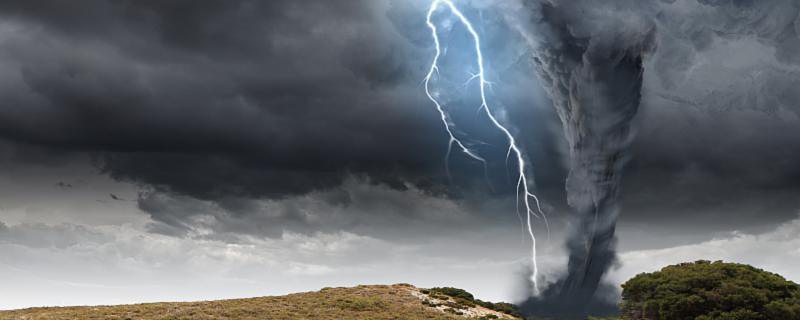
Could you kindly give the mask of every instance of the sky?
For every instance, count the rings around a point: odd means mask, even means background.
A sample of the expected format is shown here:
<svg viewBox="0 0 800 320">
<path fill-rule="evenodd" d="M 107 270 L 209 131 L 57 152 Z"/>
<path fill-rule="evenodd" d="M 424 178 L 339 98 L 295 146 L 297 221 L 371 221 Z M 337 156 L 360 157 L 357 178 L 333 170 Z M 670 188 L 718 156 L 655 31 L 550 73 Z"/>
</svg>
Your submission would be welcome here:
<svg viewBox="0 0 800 320">
<path fill-rule="evenodd" d="M 486 168 L 455 151 L 445 160 L 449 140 L 436 110 L 427 98 L 422 84 L 435 50 L 425 22 L 426 0 L 118 1 L 87 0 L 67 5 L 63 1 L 0 2 L 0 284 L 0 309 L 53 305 L 83 305 L 200 300 L 270 295 L 360 284 L 409 283 L 424 287 L 457 285 L 486 300 L 521 300 L 530 247 L 515 210 L 514 184 L 504 159 L 507 145 L 477 109 L 468 35 L 445 16 L 440 17 L 447 52 L 442 73 L 450 85 L 442 89 L 461 137 L 488 159 Z M 793 0 L 652 0 L 636 10 L 656 24 L 655 47 L 645 60 L 641 107 L 634 123 L 636 134 L 622 183 L 622 209 L 617 227 L 619 263 L 606 277 L 613 284 L 672 263 L 705 259 L 749 263 L 800 282 L 800 92 L 800 6 Z M 566 262 L 562 235 L 571 222 L 564 190 L 568 152 L 559 120 L 533 67 L 535 30 L 524 24 L 531 17 L 519 0 L 457 0 L 482 37 L 491 87 L 489 98 L 524 149 L 550 225 L 549 234 L 542 220 L 535 220 L 542 271 L 553 280 Z"/>
</svg>

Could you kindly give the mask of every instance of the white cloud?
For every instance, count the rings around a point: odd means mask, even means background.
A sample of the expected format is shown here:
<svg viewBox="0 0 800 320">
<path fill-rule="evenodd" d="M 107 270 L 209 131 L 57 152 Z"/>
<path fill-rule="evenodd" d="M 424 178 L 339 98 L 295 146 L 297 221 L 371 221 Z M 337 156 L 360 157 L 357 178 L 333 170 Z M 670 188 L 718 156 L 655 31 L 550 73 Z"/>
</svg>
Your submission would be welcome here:
<svg viewBox="0 0 800 320">
<path fill-rule="evenodd" d="M 89 168 L 66 165 L 36 179 L 28 179 L 39 166 L 0 173 L 0 189 L 4 190 L 0 214 L 0 309 L 48 305 L 82 305 L 131 303 L 154 301 L 201 300 L 272 295 L 319 289 L 323 287 L 406 282 L 421 286 L 457 286 L 473 291 L 484 300 L 510 300 L 513 296 L 510 289 L 518 282 L 529 248 L 517 226 L 507 227 L 498 220 L 516 221 L 512 210 L 505 216 L 479 216 L 480 211 L 507 213 L 494 202 L 466 204 L 431 195 L 417 188 L 398 190 L 356 179 L 348 180 L 341 188 L 295 197 L 294 208 L 281 201 L 257 200 L 227 203 L 225 208 L 198 200 L 171 198 L 162 203 L 179 216 L 171 205 L 176 205 L 192 216 L 190 232 L 179 238 L 150 229 L 155 221 L 132 201 L 117 201 L 110 198 L 110 192 L 126 200 L 137 199 L 137 186 L 98 175 Z M 295 212 L 306 212 L 307 220 L 270 219 L 269 213 Z M 267 227 L 271 232 L 234 232 Z M 248 209 L 234 214 L 224 214 L 232 208 Z M 248 204 L 260 209 L 271 206 L 272 210 L 249 210 Z M 57 186 L 61 180 L 72 187 Z"/>
<path fill-rule="evenodd" d="M 44 225 L 21 224 L 9 226 L 0 230 L 0 281 L 6 290 L 0 291 L 0 309 L 40 305 L 127 303 L 141 301 L 186 300 L 284 293 L 308 288 L 311 283 L 303 283 L 302 275 L 345 275 L 354 264 L 368 265 L 373 262 L 352 258 L 366 250 L 375 259 L 390 260 L 389 244 L 372 238 L 350 234 L 345 232 L 304 236 L 288 233 L 278 239 L 243 239 L 237 243 L 199 239 L 180 238 L 154 234 L 129 226 L 110 226 L 96 227 L 69 225 L 48 226 Z M 44 241 L 31 241 L 40 236 Z M 348 263 L 348 256 L 356 263 Z"/>
<path fill-rule="evenodd" d="M 4 287 L 0 292 L 0 309 L 47 305 L 117 304 L 154 301 L 201 300 L 282 294 L 319 289 L 323 287 L 406 282 L 421 286 L 456 286 L 472 291 L 482 299 L 505 300 L 516 299 L 523 275 L 527 245 L 507 246 L 519 240 L 515 232 L 487 231 L 487 235 L 504 235 L 492 242 L 481 236 L 434 240 L 420 244 L 397 243 L 348 232 L 336 232 L 305 234 L 286 232 L 279 238 L 243 236 L 234 241 L 200 237 L 183 238 L 151 233 L 139 225 L 108 226 L 20 224 L 10 224 L 0 228 L 0 279 Z M 608 275 L 611 281 L 620 283 L 638 273 L 653 271 L 670 264 L 701 259 L 730 261 L 750 264 L 785 276 L 795 281 L 800 280 L 800 218 L 782 225 L 771 231 L 759 235 L 737 233 L 696 244 L 656 250 L 629 251 L 621 254 L 622 266 Z M 542 253 L 540 262 L 543 272 L 556 274 L 565 261 L 557 246 Z"/>
<path fill-rule="evenodd" d="M 297 263 L 292 263 L 289 268 L 287 272 L 292 275 L 309 276 L 313 276 L 324 275 L 333 273 L 336 270 L 328 266 L 315 264 Z"/>
<path fill-rule="evenodd" d="M 453 285 L 473 290 L 483 299 L 509 299 L 509 288 L 517 278 L 523 262 L 515 258 L 524 251 L 505 250 L 507 262 L 487 257 L 489 253 L 471 252 L 474 240 L 466 238 L 451 242 L 416 244 L 397 243 L 343 231 L 324 233 L 304 234 L 285 232 L 278 238 L 243 236 L 236 239 L 182 238 L 148 232 L 144 227 L 131 224 L 112 226 L 21 224 L 10 224 L 0 229 L 0 281 L 5 289 L 0 292 L 0 309 L 48 305 L 79 305 L 116 304 L 158 301 L 185 301 L 273 295 L 320 289 L 327 286 L 351 286 L 361 284 L 410 283 L 422 286 Z M 493 252 L 494 258 L 503 256 Z"/>
</svg>

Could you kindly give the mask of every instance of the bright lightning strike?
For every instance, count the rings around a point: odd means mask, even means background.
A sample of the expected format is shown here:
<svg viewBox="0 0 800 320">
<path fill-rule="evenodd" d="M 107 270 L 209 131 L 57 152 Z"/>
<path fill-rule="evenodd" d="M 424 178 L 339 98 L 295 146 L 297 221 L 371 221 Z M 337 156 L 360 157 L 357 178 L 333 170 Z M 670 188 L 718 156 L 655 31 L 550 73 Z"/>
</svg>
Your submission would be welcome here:
<svg viewBox="0 0 800 320">
<path fill-rule="evenodd" d="M 430 68 L 424 80 L 425 90 L 428 97 L 433 103 L 440 114 L 443 123 L 450 140 L 448 146 L 447 157 L 448 159 L 454 144 L 466 155 L 486 165 L 486 160 L 469 148 L 458 138 L 453 134 L 452 127 L 454 126 L 444 108 L 437 98 L 439 93 L 431 90 L 430 83 L 434 76 L 438 75 L 439 69 L 439 60 L 442 54 L 442 50 L 437 27 L 432 20 L 435 12 L 442 6 L 446 7 L 465 27 L 473 39 L 475 52 L 477 59 L 478 73 L 472 75 L 470 81 L 475 80 L 479 81 L 481 103 L 480 108 L 485 111 L 492 124 L 506 136 L 509 146 L 507 153 L 507 159 L 513 154 L 516 158 L 518 175 L 517 184 L 517 204 L 522 199 L 526 215 L 526 227 L 532 242 L 532 273 L 531 278 L 534 294 L 538 294 L 538 271 L 536 239 L 532 225 L 532 217 L 544 217 L 538 197 L 530 191 L 526 171 L 527 167 L 523 154 L 511 132 L 496 119 L 487 101 L 486 94 L 487 86 L 491 84 L 485 79 L 484 62 L 480 37 L 470 21 L 455 5 L 451 0 L 434 0 L 428 10 L 426 23 L 430 30 L 435 44 L 436 53 Z"/>
</svg>

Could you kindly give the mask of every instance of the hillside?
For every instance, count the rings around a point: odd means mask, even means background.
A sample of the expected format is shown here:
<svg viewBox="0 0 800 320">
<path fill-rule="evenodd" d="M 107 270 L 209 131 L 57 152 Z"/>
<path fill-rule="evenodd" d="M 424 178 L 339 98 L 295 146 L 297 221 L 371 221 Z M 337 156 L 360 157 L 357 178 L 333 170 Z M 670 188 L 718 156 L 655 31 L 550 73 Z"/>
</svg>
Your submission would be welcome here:
<svg viewBox="0 0 800 320">
<path fill-rule="evenodd" d="M 445 320 L 472 319 L 516 319 L 513 316 L 486 308 L 476 304 L 483 304 L 502 311 L 503 304 L 495 305 L 477 300 L 463 290 L 448 288 L 420 289 L 404 283 L 390 286 L 360 286 L 352 288 L 325 288 L 317 292 L 300 293 L 283 296 L 201 302 L 173 303 L 159 303 L 113 306 L 46 308 L 37 308 L 9 311 L 0 311 L 0 320 L 71 320 L 75 319 L 186 320 L 216 319 L 231 320 L 272 319 L 437 319 Z"/>
</svg>

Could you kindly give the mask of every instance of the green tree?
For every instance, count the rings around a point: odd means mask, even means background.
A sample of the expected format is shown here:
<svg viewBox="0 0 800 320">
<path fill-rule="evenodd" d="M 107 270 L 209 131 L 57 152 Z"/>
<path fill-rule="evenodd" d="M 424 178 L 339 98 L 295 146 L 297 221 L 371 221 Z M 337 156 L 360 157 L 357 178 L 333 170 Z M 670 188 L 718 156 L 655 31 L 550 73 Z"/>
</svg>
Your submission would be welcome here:
<svg viewBox="0 0 800 320">
<path fill-rule="evenodd" d="M 623 284 L 623 300 L 621 307 L 624 319 L 637 320 L 641 319 L 668 320 L 800 320 L 800 286 L 787 280 L 780 276 L 746 265 L 720 262 L 699 261 L 666 267 L 657 272 L 640 274 Z"/>
</svg>

